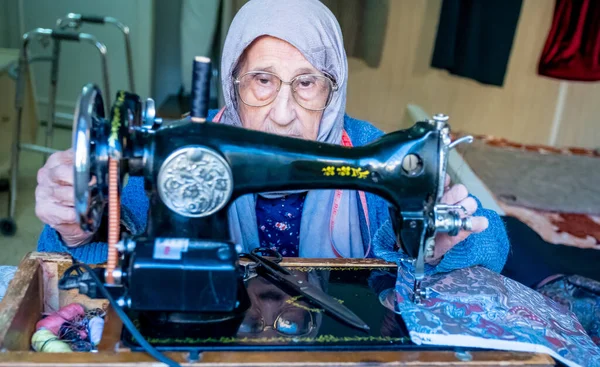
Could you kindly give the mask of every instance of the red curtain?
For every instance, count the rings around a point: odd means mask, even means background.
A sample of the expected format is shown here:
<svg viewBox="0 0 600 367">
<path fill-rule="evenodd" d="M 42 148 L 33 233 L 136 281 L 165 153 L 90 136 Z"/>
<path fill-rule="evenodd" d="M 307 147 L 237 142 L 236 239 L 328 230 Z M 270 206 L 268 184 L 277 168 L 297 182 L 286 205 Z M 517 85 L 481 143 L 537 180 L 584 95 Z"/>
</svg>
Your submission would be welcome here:
<svg viewBox="0 0 600 367">
<path fill-rule="evenodd" d="M 557 0 L 552 25 L 542 53 L 538 68 L 538 74 L 559 79 L 583 81 L 595 81 L 600 80 L 600 0 Z"/>
</svg>

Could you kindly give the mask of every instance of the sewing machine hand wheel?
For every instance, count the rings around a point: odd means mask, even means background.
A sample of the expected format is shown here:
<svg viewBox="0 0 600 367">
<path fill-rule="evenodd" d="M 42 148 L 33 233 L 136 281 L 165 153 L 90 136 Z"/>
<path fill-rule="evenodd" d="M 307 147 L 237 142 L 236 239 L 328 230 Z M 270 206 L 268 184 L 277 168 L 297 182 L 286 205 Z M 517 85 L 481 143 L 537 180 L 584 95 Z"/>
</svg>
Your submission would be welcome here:
<svg viewBox="0 0 600 367">
<path fill-rule="evenodd" d="M 83 89 L 77 103 L 74 117 L 73 136 L 74 166 L 74 181 L 75 205 L 76 217 L 82 229 L 89 232 L 95 232 L 100 225 L 104 208 L 107 201 L 108 148 L 107 143 L 110 126 L 105 116 L 105 111 L 100 89 L 92 84 L 87 84 Z"/>
</svg>

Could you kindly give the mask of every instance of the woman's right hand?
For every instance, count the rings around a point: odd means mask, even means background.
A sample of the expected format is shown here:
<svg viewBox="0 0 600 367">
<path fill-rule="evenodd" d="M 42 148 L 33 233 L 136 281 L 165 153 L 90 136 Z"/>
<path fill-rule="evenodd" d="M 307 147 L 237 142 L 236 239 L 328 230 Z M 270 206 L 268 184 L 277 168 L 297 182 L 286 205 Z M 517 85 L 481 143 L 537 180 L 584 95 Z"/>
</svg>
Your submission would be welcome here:
<svg viewBox="0 0 600 367">
<path fill-rule="evenodd" d="M 89 242 L 93 236 L 93 233 L 89 233 L 81 229 L 76 217 L 76 213 L 74 208 L 73 165 L 73 152 L 70 148 L 69 150 L 58 152 L 51 155 L 44 166 L 38 171 L 37 178 L 38 184 L 36 188 L 36 215 L 42 222 L 47 224 L 58 232 L 67 246 L 71 247 L 75 247 Z"/>
</svg>

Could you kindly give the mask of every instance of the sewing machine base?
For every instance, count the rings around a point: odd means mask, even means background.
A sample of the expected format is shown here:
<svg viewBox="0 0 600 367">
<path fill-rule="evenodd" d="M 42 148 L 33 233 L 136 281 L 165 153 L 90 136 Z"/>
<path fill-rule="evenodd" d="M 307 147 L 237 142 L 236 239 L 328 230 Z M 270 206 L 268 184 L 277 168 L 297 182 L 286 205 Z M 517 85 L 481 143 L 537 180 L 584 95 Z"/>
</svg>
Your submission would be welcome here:
<svg viewBox="0 0 600 367">
<path fill-rule="evenodd" d="M 56 282 L 71 264 L 70 257 L 63 254 L 41 253 L 30 253 L 23 260 L 0 305 L 0 359 L 0 367 L 17 365 L 66 367 L 71 366 L 111 366 L 134 365 L 144 367 L 156 366 L 156 360 L 146 353 L 133 351 L 121 341 L 122 324 L 112 308 L 108 307 L 105 326 L 101 342 L 96 353 L 39 353 L 31 350 L 30 340 L 41 314 L 73 302 L 81 303 L 86 308 L 107 307 L 107 300 L 93 299 L 80 295 L 77 290 L 59 291 Z M 242 346 L 222 343 L 218 346 L 197 343 L 194 352 L 192 348 L 173 349 L 164 353 L 171 359 L 189 366 L 290 366 L 329 366 L 338 365 L 359 366 L 367 363 L 371 366 L 397 365 L 426 366 L 436 365 L 487 366 L 523 366 L 536 367 L 556 365 L 551 357 L 541 354 L 497 351 L 472 350 L 462 354 L 452 349 L 432 350 L 409 344 L 395 344 L 384 350 L 376 344 L 369 344 L 364 342 L 335 347 L 319 347 L 314 345 L 299 344 L 300 348 L 291 345 L 283 346 L 270 345 L 260 347 L 255 343 L 250 343 L 246 349 Z M 379 268 L 383 270 L 395 269 L 395 265 L 371 260 L 321 259 L 283 259 L 286 267 L 311 267 L 320 269 Z M 470 360 L 461 359 L 467 356 Z"/>
<path fill-rule="evenodd" d="M 378 288 L 393 288 L 396 268 L 333 268 L 302 267 L 292 269 L 324 287 L 330 295 L 352 308 L 372 328 L 369 333 L 349 327 L 333 318 L 295 294 L 285 293 L 267 280 L 258 276 L 247 281 L 246 286 L 255 303 L 247 312 L 246 321 L 260 314 L 271 323 L 280 311 L 293 312 L 296 319 L 306 316 L 314 321 L 313 330 L 309 335 L 295 335 L 287 336 L 275 333 L 270 330 L 254 334 L 244 332 L 243 327 L 230 334 L 216 328 L 206 329 L 199 324 L 179 322 L 165 322 L 164 316 L 160 321 L 156 315 L 142 314 L 130 316 L 144 337 L 160 350 L 180 351 L 207 350 L 264 350 L 264 348 L 282 350 L 296 350 L 399 349 L 436 349 L 414 345 L 411 341 L 400 316 L 389 311 L 380 304 L 377 291 L 369 286 L 369 281 L 378 275 L 382 278 Z M 141 350 L 138 344 L 133 341 L 128 331 L 124 328 L 121 339 L 124 344 L 133 350 Z M 278 307 L 278 311 L 271 311 Z"/>
<path fill-rule="evenodd" d="M 162 339 L 170 338 L 177 339 L 209 339 L 230 338 L 235 336 L 246 313 L 250 306 L 250 300 L 243 284 L 238 285 L 238 305 L 234 311 L 230 313 L 186 313 L 146 312 L 126 311 L 129 317 L 137 328 L 145 338 L 151 337 Z M 123 328 L 122 337 L 124 344 L 132 347 L 139 346 L 132 337 L 126 328 Z"/>
</svg>

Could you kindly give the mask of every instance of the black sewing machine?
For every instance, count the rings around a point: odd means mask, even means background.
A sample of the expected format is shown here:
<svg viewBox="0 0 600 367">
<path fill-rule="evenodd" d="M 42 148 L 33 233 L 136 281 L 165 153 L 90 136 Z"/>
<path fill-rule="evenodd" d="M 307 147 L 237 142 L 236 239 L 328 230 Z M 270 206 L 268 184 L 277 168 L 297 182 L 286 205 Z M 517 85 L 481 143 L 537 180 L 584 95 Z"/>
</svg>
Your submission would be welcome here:
<svg viewBox="0 0 600 367">
<path fill-rule="evenodd" d="M 235 332 L 249 304 L 239 260 L 240 247 L 231 242 L 227 211 L 230 204 L 243 194 L 298 189 L 350 189 L 370 192 L 387 199 L 399 247 L 415 262 L 415 303 L 428 295 L 421 287 L 426 257 L 433 254 L 435 233 L 444 232 L 454 235 L 461 229 L 470 229 L 470 220 L 459 215 L 462 208 L 441 204 L 449 150 L 461 142 L 470 141 L 468 137 L 452 142 L 446 115 L 436 115 L 433 120 L 419 122 L 409 129 L 390 133 L 366 146 L 350 148 L 251 131 L 207 121 L 210 61 L 197 59 L 194 72 L 198 87 L 194 92 L 190 116 L 178 121 L 163 122 L 155 117 L 153 100 L 142 101 L 138 95 L 120 91 L 111 110 L 111 116 L 105 116 L 100 90 L 94 85 L 85 86 L 78 102 L 74 130 L 75 172 L 75 208 L 82 228 L 96 232 L 104 218 L 109 220 L 109 257 L 107 269 L 102 274 L 102 281 L 121 307 L 131 311 L 145 313 L 172 324 L 201 323 L 214 326 L 206 329 L 210 335 L 227 335 Z M 126 176 L 143 176 L 150 204 L 147 227 L 143 234 L 130 238 L 119 234 L 119 196 Z M 75 288 L 91 297 L 102 297 L 95 287 L 80 279 L 70 284 L 62 283 L 62 289 Z"/>
</svg>

